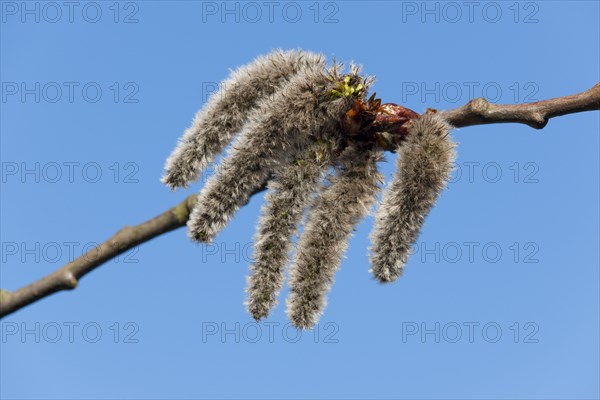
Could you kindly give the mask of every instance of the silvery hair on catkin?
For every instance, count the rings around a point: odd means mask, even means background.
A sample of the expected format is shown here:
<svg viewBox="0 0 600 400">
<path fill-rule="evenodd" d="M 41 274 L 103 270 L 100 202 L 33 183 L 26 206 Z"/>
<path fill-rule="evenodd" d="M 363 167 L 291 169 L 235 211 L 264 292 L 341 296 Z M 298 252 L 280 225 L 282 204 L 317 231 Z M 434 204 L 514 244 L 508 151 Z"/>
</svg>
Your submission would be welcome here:
<svg viewBox="0 0 600 400">
<path fill-rule="evenodd" d="M 200 172 L 231 144 L 219 166 L 200 191 L 187 223 L 189 237 L 196 242 L 210 242 L 221 231 L 253 194 L 266 188 L 267 192 L 254 239 L 254 252 L 246 289 L 246 308 L 256 320 L 264 319 L 277 303 L 277 296 L 283 284 L 285 268 L 289 264 L 289 290 L 286 312 L 293 325 L 301 329 L 310 329 L 318 322 L 353 230 L 375 203 L 383 181 L 377 167 L 384 150 L 396 150 L 398 154 L 396 173 L 386 189 L 375 216 L 371 253 L 372 272 L 380 282 L 390 282 L 399 277 L 425 218 L 447 182 L 454 160 L 454 145 L 449 134 L 451 127 L 437 114 L 429 112 L 419 117 L 414 111 L 376 99 L 374 94 L 366 100 L 373 78 L 360 75 L 360 68 L 352 63 L 345 74 L 343 64 L 334 62 L 327 67 L 324 56 L 299 50 L 285 51 L 278 50 L 260 57 L 233 72 L 198 113 L 167 160 L 162 181 L 171 188 L 184 187 L 198 178 Z M 294 237 L 303 225 L 294 253 Z"/>
<path fill-rule="evenodd" d="M 436 114 L 425 114 L 414 121 L 408 131 L 407 137 L 398 150 L 396 174 L 384 193 L 382 203 L 377 211 L 372 234 L 371 264 L 374 277 L 381 282 L 392 282 L 401 275 L 411 249 L 417 238 L 426 216 L 433 206 L 438 196 L 446 185 L 452 171 L 455 158 L 455 146 L 450 137 L 451 126 Z"/>
<path fill-rule="evenodd" d="M 251 110 L 257 107 L 259 101 L 272 95 L 299 72 L 307 68 L 325 68 L 324 56 L 318 54 L 297 50 L 285 51 L 277 50 L 266 55 L 257 58 L 252 62 L 232 72 L 230 77 L 219 85 L 219 90 L 212 95 L 204 106 L 196 115 L 191 126 L 187 129 L 174 150 L 167 160 L 162 182 L 171 188 L 184 187 L 198 178 L 201 172 L 227 145 L 248 119 Z"/>
<path fill-rule="evenodd" d="M 328 140 L 339 140 L 340 122 L 353 103 L 351 98 L 330 99 L 327 95 L 340 77 L 336 75 L 339 67 L 335 66 L 327 71 L 322 65 L 307 64 L 279 90 L 274 93 L 272 97 L 260 100 L 256 108 L 250 111 L 247 121 L 229 153 L 222 161 L 220 167 L 208 181 L 198 196 L 197 203 L 188 220 L 189 236 L 194 240 L 200 242 L 209 242 L 223 228 L 242 205 L 246 204 L 250 196 L 265 185 L 274 171 L 282 165 L 287 166 L 293 161 L 293 149 L 297 147 L 308 147 L 315 139 Z"/>
</svg>

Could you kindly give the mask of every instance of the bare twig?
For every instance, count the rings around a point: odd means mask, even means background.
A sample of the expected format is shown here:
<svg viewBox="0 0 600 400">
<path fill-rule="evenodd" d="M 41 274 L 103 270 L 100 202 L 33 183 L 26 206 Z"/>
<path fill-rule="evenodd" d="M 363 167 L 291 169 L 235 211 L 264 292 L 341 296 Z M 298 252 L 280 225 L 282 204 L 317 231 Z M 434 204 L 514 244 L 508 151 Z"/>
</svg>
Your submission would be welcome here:
<svg viewBox="0 0 600 400">
<path fill-rule="evenodd" d="M 70 290 L 76 287 L 79 279 L 107 261 L 140 244 L 185 225 L 196 200 L 196 195 L 191 195 L 178 205 L 150 220 L 135 226 L 123 228 L 108 240 L 89 252 L 67 264 L 56 271 L 27 286 L 12 292 L 0 289 L 0 319 L 30 304 L 62 290 Z M 485 124 L 514 122 L 526 124 L 537 129 L 543 128 L 551 118 L 572 113 L 595 110 L 600 110 L 600 83 L 586 91 L 578 94 L 526 104 L 503 105 L 490 103 L 482 98 L 472 100 L 464 106 L 451 110 L 439 112 L 441 116 L 454 127 L 463 127 Z"/>
<path fill-rule="evenodd" d="M 545 127 L 550 118 L 578 112 L 600 110 L 600 82 L 590 89 L 578 94 L 531 103 L 504 105 L 491 103 L 482 98 L 473 99 L 464 106 L 454 109 L 441 112 L 441 116 L 449 123 L 455 127 L 464 127 L 476 125 L 498 123 L 522 123 L 537 129 Z"/>
<path fill-rule="evenodd" d="M 14 292 L 4 290 L 0 291 L 0 318 L 8 315 L 36 301 L 62 290 L 70 290 L 75 288 L 80 278 L 107 261 L 140 244 L 185 225 L 190 211 L 195 203 L 196 195 L 191 195 L 178 205 L 152 219 L 136 226 L 127 226 L 117 232 L 114 236 L 90 251 L 43 278 Z"/>
</svg>

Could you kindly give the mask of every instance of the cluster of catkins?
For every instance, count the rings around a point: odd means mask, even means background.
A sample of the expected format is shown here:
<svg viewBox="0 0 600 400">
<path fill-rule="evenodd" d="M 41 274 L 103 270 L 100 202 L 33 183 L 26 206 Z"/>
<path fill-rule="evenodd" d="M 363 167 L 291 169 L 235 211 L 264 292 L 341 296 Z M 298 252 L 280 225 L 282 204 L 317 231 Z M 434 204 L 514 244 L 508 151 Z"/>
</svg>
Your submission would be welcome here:
<svg viewBox="0 0 600 400">
<path fill-rule="evenodd" d="M 272 52 L 233 72 L 199 112 L 167 161 L 162 182 L 174 189 L 187 186 L 233 141 L 230 151 L 201 191 L 188 222 L 189 236 L 197 242 L 210 242 L 254 192 L 268 188 L 256 234 L 253 261 L 247 287 L 247 309 L 256 320 L 266 317 L 276 303 L 299 223 L 304 223 L 289 270 L 289 296 L 287 300 L 287 316 L 297 328 L 308 329 L 315 325 L 326 304 L 326 296 L 354 228 L 375 202 L 383 179 L 375 164 L 382 159 L 383 150 L 370 142 L 352 139 L 344 135 L 343 120 L 355 101 L 364 99 L 374 79 L 360 76 L 360 68 L 351 64 L 349 73 L 343 74 L 343 65 L 336 63 L 328 67 L 322 55 L 296 50 Z M 424 114 L 412 122 L 405 138 L 398 147 L 397 173 L 383 194 L 382 203 L 376 212 L 371 251 L 372 272 L 380 282 L 390 282 L 399 277 L 424 219 L 448 179 L 454 161 L 454 145 L 449 136 L 450 126 L 435 114 Z"/>
</svg>

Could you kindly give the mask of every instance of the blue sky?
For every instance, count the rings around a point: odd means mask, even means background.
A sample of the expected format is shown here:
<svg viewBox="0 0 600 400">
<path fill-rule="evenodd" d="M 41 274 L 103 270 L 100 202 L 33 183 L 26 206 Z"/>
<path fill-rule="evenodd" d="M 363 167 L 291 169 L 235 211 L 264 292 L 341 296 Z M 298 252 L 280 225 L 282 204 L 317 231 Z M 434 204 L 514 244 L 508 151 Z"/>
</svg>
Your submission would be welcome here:
<svg viewBox="0 0 600 400">
<path fill-rule="evenodd" d="M 190 243 L 183 228 L 145 244 L 84 277 L 76 291 L 57 294 L 1 320 L 0 397 L 9 399 L 164 398 L 511 398 L 595 399 L 599 397 L 599 112 L 557 117 L 541 131 L 514 124 L 471 127 L 453 131 L 459 154 L 454 179 L 429 216 L 401 281 L 382 287 L 368 274 L 370 216 L 359 225 L 330 294 L 328 307 L 316 331 L 299 333 L 287 325 L 282 303 L 265 323 L 255 324 L 242 306 L 252 238 L 263 196 L 256 196 L 209 247 Z M 599 3 L 594 1 L 470 2 L 202 2 L 198 1 L 80 2 L 1 2 L 1 98 L 1 288 L 12 290 L 38 279 L 105 239 L 125 224 L 137 224 L 167 209 L 203 185 L 173 193 L 159 183 L 164 160 L 213 87 L 233 68 L 275 48 L 302 48 L 363 65 L 366 72 L 377 77 L 375 88 L 379 96 L 421 112 L 426 108 L 450 109 L 482 95 L 501 103 L 533 101 L 580 92 L 599 82 Z M 395 161 L 390 153 L 381 168 L 389 180 Z"/>
</svg>

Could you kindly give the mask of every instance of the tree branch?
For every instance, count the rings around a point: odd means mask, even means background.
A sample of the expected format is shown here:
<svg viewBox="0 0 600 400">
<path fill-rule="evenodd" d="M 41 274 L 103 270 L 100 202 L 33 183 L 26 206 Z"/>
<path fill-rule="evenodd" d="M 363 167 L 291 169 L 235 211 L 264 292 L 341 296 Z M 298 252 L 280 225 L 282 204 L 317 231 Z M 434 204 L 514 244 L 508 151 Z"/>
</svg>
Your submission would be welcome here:
<svg viewBox="0 0 600 400">
<path fill-rule="evenodd" d="M 104 263 L 140 244 L 185 225 L 191 210 L 195 203 L 196 195 L 191 195 L 175 207 L 139 225 L 133 226 L 127 226 L 117 232 L 114 236 L 90 251 L 47 276 L 14 292 L 0 290 L 0 318 L 10 314 L 34 302 L 59 291 L 75 289 L 79 279 Z"/>
<path fill-rule="evenodd" d="M 191 195 L 178 205 L 150 220 L 135 226 L 126 226 L 109 239 L 94 249 L 69 263 L 56 271 L 27 286 L 12 292 L 0 289 L 0 319 L 30 304 L 60 291 L 75 289 L 79 279 L 104 263 L 140 244 L 185 225 L 196 200 L 196 195 Z M 472 100 L 462 107 L 446 111 L 441 111 L 440 115 L 455 127 L 463 127 L 486 124 L 511 122 L 525 124 L 537 129 L 543 128 L 550 118 L 578 112 L 600 110 L 600 82 L 590 89 L 578 94 L 531 103 L 507 105 L 493 104 L 482 98 Z"/>
<path fill-rule="evenodd" d="M 587 91 L 578 94 L 531 103 L 503 105 L 491 103 L 482 98 L 473 99 L 463 106 L 455 109 L 441 112 L 441 116 L 449 123 L 457 128 L 477 125 L 497 123 L 521 123 L 537 129 L 544 128 L 550 118 L 585 111 L 600 110 L 600 83 L 598 83 Z"/>
</svg>

